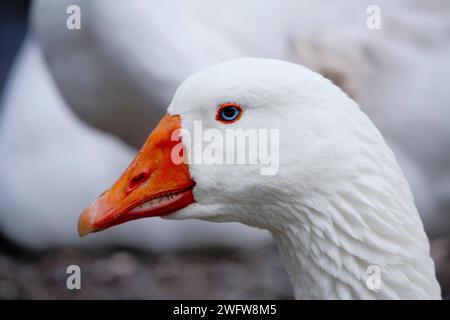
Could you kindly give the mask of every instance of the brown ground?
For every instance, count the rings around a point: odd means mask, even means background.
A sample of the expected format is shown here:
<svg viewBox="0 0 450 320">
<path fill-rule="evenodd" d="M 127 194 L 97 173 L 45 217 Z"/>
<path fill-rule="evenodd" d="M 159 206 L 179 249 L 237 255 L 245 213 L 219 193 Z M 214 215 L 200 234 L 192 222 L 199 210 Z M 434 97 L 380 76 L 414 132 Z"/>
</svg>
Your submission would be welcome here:
<svg viewBox="0 0 450 320">
<path fill-rule="evenodd" d="M 89 253 L 72 250 L 56 250 L 35 256 L 0 253 L 0 299 L 163 299 L 289 299 L 293 297 L 289 281 L 276 248 L 270 247 L 266 249 L 245 252 L 215 251 L 209 250 L 188 252 L 159 256 L 144 253 L 121 250 L 115 250 L 105 253 Z M 66 267 L 71 264 L 78 264 L 82 271 L 82 289 L 70 291 L 66 287 Z"/>
<path fill-rule="evenodd" d="M 126 250 L 115 250 L 99 253 L 65 249 L 59 249 L 36 255 L 3 246 L 0 250 L 0 299 L 156 299 L 293 299 L 292 290 L 278 252 L 274 247 L 241 252 L 210 250 L 186 252 L 161 256 Z M 432 253 L 437 265 L 437 270 L 445 298 L 449 298 L 450 286 L 450 241 L 446 239 L 432 241 Z M 71 264 L 80 265 L 82 272 L 82 289 L 70 291 L 66 287 L 66 267 Z"/>
</svg>

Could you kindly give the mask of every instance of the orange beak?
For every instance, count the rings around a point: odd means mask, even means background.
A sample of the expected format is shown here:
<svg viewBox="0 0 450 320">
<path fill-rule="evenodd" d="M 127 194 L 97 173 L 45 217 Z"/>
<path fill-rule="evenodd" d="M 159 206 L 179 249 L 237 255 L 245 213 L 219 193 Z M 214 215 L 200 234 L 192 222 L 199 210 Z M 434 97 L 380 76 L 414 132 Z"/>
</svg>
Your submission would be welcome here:
<svg viewBox="0 0 450 320">
<path fill-rule="evenodd" d="M 181 144 L 180 140 L 172 141 L 172 133 L 181 127 L 181 121 L 179 116 L 166 114 L 151 134 L 138 154 L 119 179 L 110 189 L 105 192 L 81 214 L 78 224 L 78 231 L 80 236 L 84 236 L 89 233 L 99 231 L 128 221 L 146 217 L 161 216 L 169 214 L 195 202 L 192 191 L 195 183 L 190 176 L 188 166 L 185 161 L 176 165 L 172 159 L 172 151 L 176 145 Z"/>
</svg>

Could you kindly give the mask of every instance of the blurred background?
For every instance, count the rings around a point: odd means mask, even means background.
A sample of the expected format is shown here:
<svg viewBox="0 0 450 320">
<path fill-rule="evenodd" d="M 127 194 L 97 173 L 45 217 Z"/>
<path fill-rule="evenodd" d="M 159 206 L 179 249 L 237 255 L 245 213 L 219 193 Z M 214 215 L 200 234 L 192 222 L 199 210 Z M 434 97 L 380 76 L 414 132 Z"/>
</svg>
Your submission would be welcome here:
<svg viewBox="0 0 450 320">
<path fill-rule="evenodd" d="M 219 298 L 292 299 L 293 293 L 279 254 L 268 233 L 236 224 L 213 224 L 196 221 L 180 222 L 157 219 L 135 221 L 82 240 L 77 237 L 76 226 L 79 213 L 120 175 L 163 113 L 177 87 L 188 75 L 214 63 L 242 56 L 269 57 L 293 61 L 323 74 L 354 98 L 375 123 L 393 150 L 410 184 L 427 233 L 431 240 L 431 251 L 445 298 L 450 295 L 450 89 L 450 2 L 443 0 L 356 1 L 302 0 L 264 1 L 188 1 L 50 0 L 24 1 L 10 0 L 0 4 L 0 299 L 72 299 L 143 298 L 210 299 Z M 80 266 L 82 273 L 82 290 L 68 290 L 66 268 L 74 264 Z M 369 28 L 366 20 L 378 10 L 381 18 L 379 27 Z M 73 19 L 80 8 L 79 25 Z"/>
</svg>

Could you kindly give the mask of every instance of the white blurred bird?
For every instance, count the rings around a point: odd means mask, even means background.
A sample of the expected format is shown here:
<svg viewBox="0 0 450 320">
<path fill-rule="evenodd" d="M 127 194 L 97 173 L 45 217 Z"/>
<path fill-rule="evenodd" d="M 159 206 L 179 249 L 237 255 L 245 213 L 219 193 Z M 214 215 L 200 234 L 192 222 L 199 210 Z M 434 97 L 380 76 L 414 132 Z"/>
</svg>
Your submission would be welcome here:
<svg viewBox="0 0 450 320">
<path fill-rule="evenodd" d="M 365 25 L 367 2 L 351 1 L 340 3 L 325 0 L 313 3 L 302 1 L 226 1 L 173 1 L 159 2 L 136 0 L 128 3 L 99 0 L 50 1 L 38 0 L 33 6 L 33 30 L 44 50 L 47 63 L 56 81 L 57 90 L 34 43 L 25 46 L 3 100 L 0 143 L 2 166 L 0 170 L 0 226 L 3 232 L 20 243 L 37 248 L 69 244 L 79 244 L 74 227 L 76 213 L 96 194 L 108 186 L 116 174 L 125 168 L 133 152 L 115 139 L 83 126 L 67 109 L 58 89 L 74 112 L 91 125 L 114 134 L 134 146 L 140 146 L 149 130 L 161 115 L 175 89 L 186 76 L 210 64 L 244 55 L 272 57 L 296 61 L 326 75 L 351 95 L 373 119 L 395 151 L 400 163 L 410 182 L 427 231 L 431 235 L 447 234 L 450 229 L 449 154 L 449 117 L 442 116 L 448 111 L 449 92 L 446 88 L 449 76 L 448 3 L 440 0 L 427 2 L 405 1 L 394 4 L 384 1 L 380 3 L 382 22 L 382 30 L 368 30 Z M 183 227 L 156 228 L 152 236 L 168 238 L 157 246 L 147 242 L 151 249 L 181 248 L 186 244 L 201 245 L 212 238 L 192 235 L 200 230 L 218 234 L 214 228 Z M 140 245 L 143 232 L 127 232 L 125 236 L 115 236 L 122 231 L 118 229 L 94 239 L 109 245 L 118 238 L 119 244 Z M 68 30 L 65 26 L 67 5 L 78 4 L 81 9 L 81 30 Z M 148 230 L 160 222 L 153 221 L 142 230 Z M 224 242 L 235 240 L 225 232 Z M 93 177 L 87 186 L 85 176 Z M 53 172 L 47 164 L 54 161 Z M 234 244 L 249 243 L 238 239 Z M 158 247 L 163 242 L 168 248 Z M 178 238 L 168 233 L 180 234 Z"/>
<path fill-rule="evenodd" d="M 38 0 L 33 9 L 33 27 L 45 51 L 46 59 L 60 89 L 72 109 L 86 122 L 98 128 L 115 134 L 135 147 L 140 146 L 148 132 L 162 113 L 179 83 L 190 74 L 212 64 L 240 56 L 270 57 L 294 61 L 307 66 L 327 76 L 352 96 L 371 117 L 399 156 L 401 165 L 411 183 L 418 207 L 430 235 L 447 234 L 450 229 L 450 193 L 445 186 L 450 177 L 450 117 L 445 117 L 450 99 L 447 84 L 450 80 L 450 38 L 447 31 L 450 26 L 450 2 L 441 0 L 423 1 L 409 0 L 396 2 L 379 0 L 377 5 L 380 10 L 381 30 L 369 30 L 365 23 L 371 11 L 367 11 L 371 1 L 302 1 L 217 1 L 160 1 L 135 0 L 128 2 L 105 0 L 66 0 L 62 1 Z M 79 5 L 81 10 L 81 30 L 69 30 L 63 27 L 68 16 L 65 11 L 70 4 Z"/>
</svg>

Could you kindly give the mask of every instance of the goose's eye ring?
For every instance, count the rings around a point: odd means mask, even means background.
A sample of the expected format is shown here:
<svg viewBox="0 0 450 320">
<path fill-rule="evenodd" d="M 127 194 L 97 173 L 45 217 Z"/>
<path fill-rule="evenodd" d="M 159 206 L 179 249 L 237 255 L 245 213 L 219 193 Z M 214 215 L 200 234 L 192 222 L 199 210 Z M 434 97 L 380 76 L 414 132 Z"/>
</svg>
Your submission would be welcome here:
<svg viewBox="0 0 450 320">
<path fill-rule="evenodd" d="M 235 103 L 226 103 L 219 106 L 216 116 L 216 120 L 225 123 L 232 123 L 238 120 L 239 120 L 242 115 L 243 111 L 240 105 L 239 105 Z"/>
</svg>

